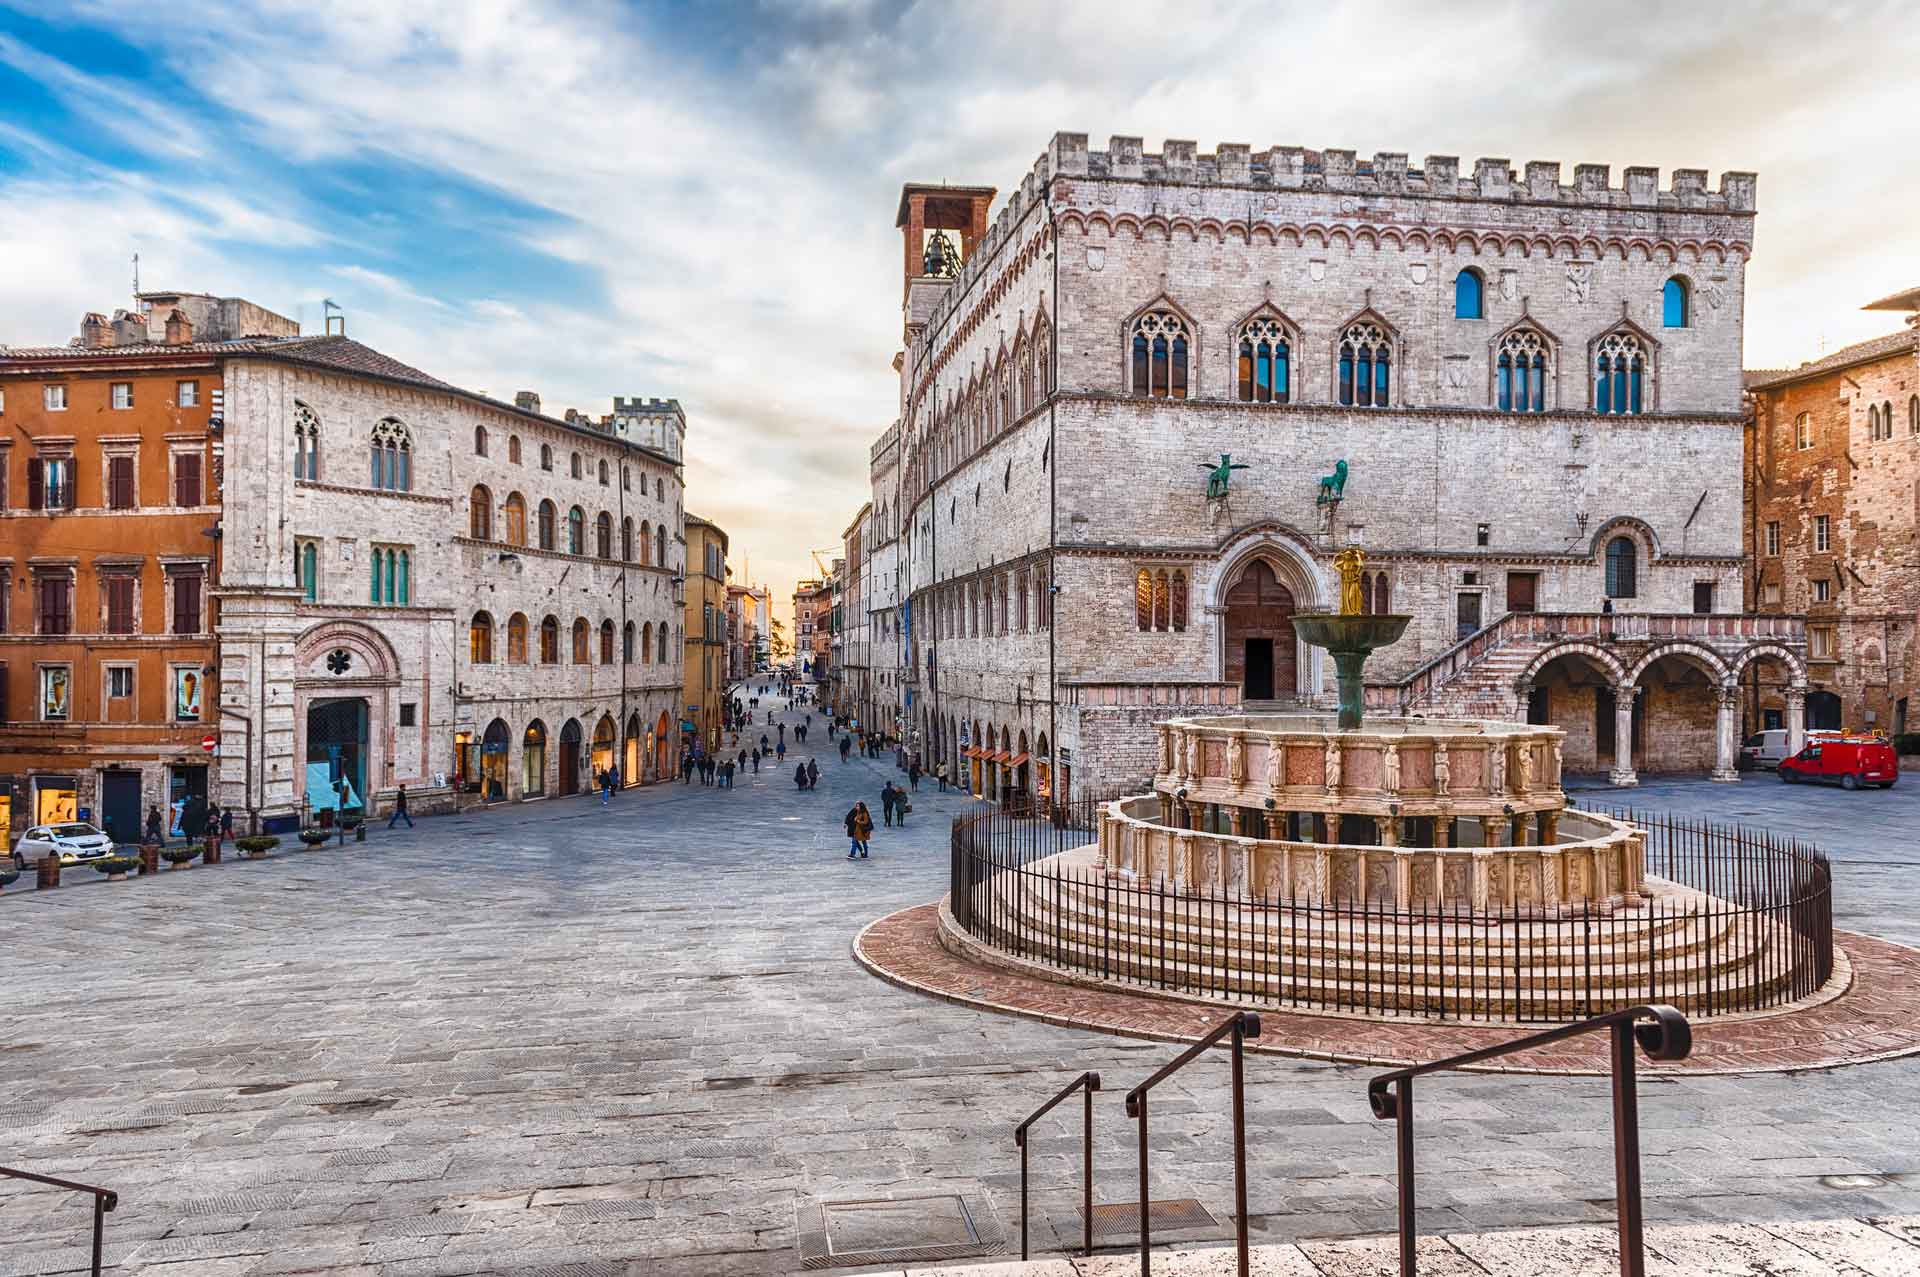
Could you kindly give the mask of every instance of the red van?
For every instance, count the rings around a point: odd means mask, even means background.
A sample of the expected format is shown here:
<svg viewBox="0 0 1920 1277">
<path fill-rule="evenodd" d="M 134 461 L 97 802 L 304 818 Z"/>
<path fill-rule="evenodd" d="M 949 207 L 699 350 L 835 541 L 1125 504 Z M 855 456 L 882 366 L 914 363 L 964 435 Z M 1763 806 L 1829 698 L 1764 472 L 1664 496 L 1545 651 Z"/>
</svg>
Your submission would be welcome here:
<svg viewBox="0 0 1920 1277">
<path fill-rule="evenodd" d="M 1888 740 L 1868 737 L 1828 737 L 1811 742 L 1797 754 L 1780 762 L 1776 768 L 1780 777 L 1786 783 L 1805 781 L 1832 783 L 1836 781 L 1849 791 L 1869 784 L 1891 789 L 1898 779 L 1897 755 Z"/>
</svg>

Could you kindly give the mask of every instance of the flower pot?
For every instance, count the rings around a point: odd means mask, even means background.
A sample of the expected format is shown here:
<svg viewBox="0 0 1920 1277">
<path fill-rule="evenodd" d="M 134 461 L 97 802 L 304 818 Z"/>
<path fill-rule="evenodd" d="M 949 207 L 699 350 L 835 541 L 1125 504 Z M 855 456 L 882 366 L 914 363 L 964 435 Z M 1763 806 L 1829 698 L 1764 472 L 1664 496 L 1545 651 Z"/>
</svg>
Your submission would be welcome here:
<svg viewBox="0 0 1920 1277">
<path fill-rule="evenodd" d="M 122 882 L 127 880 L 128 875 L 125 871 L 109 873 L 107 876 L 109 882 Z"/>
</svg>

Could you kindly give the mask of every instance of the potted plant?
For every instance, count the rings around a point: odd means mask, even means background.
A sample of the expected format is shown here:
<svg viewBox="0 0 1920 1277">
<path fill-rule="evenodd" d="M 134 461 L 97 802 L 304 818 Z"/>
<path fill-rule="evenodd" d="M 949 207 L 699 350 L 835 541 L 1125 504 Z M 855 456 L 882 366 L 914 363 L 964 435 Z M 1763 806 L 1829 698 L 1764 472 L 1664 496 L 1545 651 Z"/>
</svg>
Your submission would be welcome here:
<svg viewBox="0 0 1920 1277">
<path fill-rule="evenodd" d="M 0 855 L 0 890 L 16 881 L 21 875 L 21 869 L 18 862 L 11 855 Z"/>
<path fill-rule="evenodd" d="M 297 836 L 302 843 L 309 848 L 317 847 L 325 843 L 330 835 L 326 829 L 315 826 L 311 826 L 300 829 Z"/>
<path fill-rule="evenodd" d="M 256 859 L 264 857 L 273 849 L 280 845 L 279 837 L 268 835 L 255 835 L 237 838 L 235 842 L 237 848 L 250 859 Z"/>
<path fill-rule="evenodd" d="M 168 862 L 171 871 L 194 868 L 192 861 L 200 854 L 200 848 L 190 842 L 160 847 L 159 855 Z"/>
<path fill-rule="evenodd" d="M 366 838 L 366 827 L 363 807 L 351 807 L 342 809 L 340 819 L 342 828 L 352 831 L 357 842 L 364 842 Z"/>
<path fill-rule="evenodd" d="M 95 871 L 106 875 L 109 881 L 124 881 L 129 871 L 136 867 L 138 863 L 136 859 L 117 852 L 90 862 Z"/>
</svg>

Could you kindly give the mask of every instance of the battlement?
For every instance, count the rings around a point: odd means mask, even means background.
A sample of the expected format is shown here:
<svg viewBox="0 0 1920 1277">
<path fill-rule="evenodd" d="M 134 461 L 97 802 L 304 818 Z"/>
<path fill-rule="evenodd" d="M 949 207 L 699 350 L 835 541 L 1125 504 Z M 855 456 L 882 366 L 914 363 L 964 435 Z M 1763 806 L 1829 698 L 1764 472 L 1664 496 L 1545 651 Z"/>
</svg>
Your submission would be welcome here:
<svg viewBox="0 0 1920 1277">
<path fill-rule="evenodd" d="M 628 398 L 616 396 L 613 401 L 615 414 L 639 414 L 664 412 L 684 416 L 684 412 L 676 399 L 640 398 Z"/>
<path fill-rule="evenodd" d="M 891 449 L 898 443 L 901 431 L 901 423 L 895 420 L 870 447 L 870 466 L 877 466 L 887 451 Z"/>
<path fill-rule="evenodd" d="M 1658 167 L 1625 167 L 1622 186 L 1611 186 L 1609 165 L 1577 164 L 1571 186 L 1561 183 L 1562 163 L 1530 160 L 1521 173 L 1505 158 L 1476 158 L 1471 174 L 1462 178 L 1459 157 L 1429 155 L 1420 168 L 1409 167 L 1407 153 L 1382 152 L 1364 161 L 1352 150 L 1276 146 L 1257 153 L 1247 144 L 1220 144 L 1214 153 L 1199 153 L 1193 141 L 1167 140 L 1159 154 L 1145 152 L 1141 137 L 1114 136 L 1106 151 L 1090 151 L 1087 134 L 1059 132 L 1006 200 L 988 230 L 963 262 L 958 276 L 925 319 L 920 339 L 932 342 L 1013 233 L 1043 200 L 1055 177 L 1230 188 L 1526 204 L 1555 204 L 1570 208 L 1749 215 L 1756 209 L 1757 174 L 1743 171 L 1723 172 L 1718 190 L 1709 191 L 1707 170 L 1674 169 L 1668 189 L 1660 190 Z"/>
<path fill-rule="evenodd" d="M 1575 164 L 1573 184 L 1563 185 L 1561 161 L 1529 161 L 1520 173 L 1507 158 L 1478 158 L 1464 178 L 1458 156 L 1428 155 L 1421 168 L 1409 167 L 1407 153 L 1379 152 L 1367 161 L 1351 150 L 1277 146 L 1256 153 L 1246 144 L 1220 144 L 1214 153 L 1202 155 L 1192 141 L 1166 141 L 1160 154 L 1147 153 L 1140 137 L 1114 136 L 1106 151 L 1090 151 L 1085 134 L 1056 133 L 1033 172 L 1043 182 L 1057 176 L 1130 180 L 1185 185 L 1214 185 L 1394 196 L 1436 197 L 1570 205 L 1585 207 L 1747 213 L 1755 211 L 1757 175 L 1736 170 L 1722 173 L 1718 190 L 1708 191 L 1706 170 L 1675 169 L 1668 189 L 1660 190 L 1658 167 L 1627 167 L 1620 187 L 1610 185 L 1610 165 Z"/>
</svg>

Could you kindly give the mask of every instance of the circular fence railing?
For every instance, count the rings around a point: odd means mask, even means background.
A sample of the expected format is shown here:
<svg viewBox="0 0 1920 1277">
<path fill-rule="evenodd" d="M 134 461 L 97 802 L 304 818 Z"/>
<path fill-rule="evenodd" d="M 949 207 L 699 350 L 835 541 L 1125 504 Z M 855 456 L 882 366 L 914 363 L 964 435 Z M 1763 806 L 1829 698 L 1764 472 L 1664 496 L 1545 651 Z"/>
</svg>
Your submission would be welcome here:
<svg viewBox="0 0 1920 1277">
<path fill-rule="evenodd" d="M 1765 1010 L 1805 999 L 1825 987 L 1834 970 L 1831 865 L 1815 847 L 1766 832 L 1622 809 L 1591 808 L 1644 830 L 1649 897 L 1629 907 L 1523 907 L 1493 916 L 1454 905 L 1411 909 L 1389 901 L 1288 899 L 1139 877 L 1099 863 L 1096 842 L 1108 799 L 959 817 L 952 826 L 949 906 L 954 923 L 974 942 L 997 954 L 1058 969 L 1068 980 L 1105 982 L 1244 1005 L 1453 1021 L 1568 1022 L 1644 1002 L 1668 1002 L 1697 1017 Z"/>
</svg>

